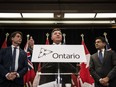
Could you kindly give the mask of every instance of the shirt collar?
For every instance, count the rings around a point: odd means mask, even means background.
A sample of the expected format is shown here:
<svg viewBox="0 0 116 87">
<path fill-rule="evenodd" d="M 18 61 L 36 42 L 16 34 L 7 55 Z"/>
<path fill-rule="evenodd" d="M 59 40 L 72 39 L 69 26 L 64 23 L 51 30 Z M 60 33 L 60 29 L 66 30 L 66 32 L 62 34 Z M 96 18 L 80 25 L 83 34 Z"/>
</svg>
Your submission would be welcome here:
<svg viewBox="0 0 116 87">
<path fill-rule="evenodd" d="M 10 46 L 13 48 L 15 48 L 15 46 L 13 45 Z M 17 46 L 17 49 L 19 49 L 19 46 Z"/>
<path fill-rule="evenodd" d="M 55 45 L 61 45 L 61 43 L 58 44 L 54 43 L 52 44 Z"/>
<path fill-rule="evenodd" d="M 102 53 L 106 50 L 105 49 L 101 49 Z M 100 51 L 101 50 L 98 50 L 98 54 Z"/>
</svg>

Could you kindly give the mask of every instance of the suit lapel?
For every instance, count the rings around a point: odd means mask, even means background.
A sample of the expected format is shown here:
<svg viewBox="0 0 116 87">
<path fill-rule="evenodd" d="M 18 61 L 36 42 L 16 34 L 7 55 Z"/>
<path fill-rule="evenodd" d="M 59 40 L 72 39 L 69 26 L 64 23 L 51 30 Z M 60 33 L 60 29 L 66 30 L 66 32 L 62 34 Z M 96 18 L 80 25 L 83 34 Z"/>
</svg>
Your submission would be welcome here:
<svg viewBox="0 0 116 87">
<path fill-rule="evenodd" d="M 107 51 L 104 51 L 104 55 L 103 62 L 104 63 L 107 57 Z"/>
<path fill-rule="evenodd" d="M 12 52 L 12 47 L 9 47 L 9 52 L 8 50 L 9 54 L 9 58 L 12 60 L 13 59 Z"/>
<path fill-rule="evenodd" d="M 18 64 L 21 59 L 22 53 L 22 51 L 19 47 L 19 53 Z"/>
</svg>

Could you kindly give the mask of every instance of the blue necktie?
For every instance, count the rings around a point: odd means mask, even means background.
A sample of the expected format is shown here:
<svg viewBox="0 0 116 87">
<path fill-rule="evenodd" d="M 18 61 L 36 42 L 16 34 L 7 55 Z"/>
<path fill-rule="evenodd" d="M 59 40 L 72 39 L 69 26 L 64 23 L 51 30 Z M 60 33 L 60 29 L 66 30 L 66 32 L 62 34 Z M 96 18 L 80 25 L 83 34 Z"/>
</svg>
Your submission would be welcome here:
<svg viewBox="0 0 116 87">
<path fill-rule="evenodd" d="M 101 62 L 102 64 L 103 62 L 103 58 L 102 51 L 99 51 L 99 58 Z"/>
<path fill-rule="evenodd" d="M 16 49 L 18 48 L 14 47 L 13 55 L 11 56 L 13 56 L 13 60 L 12 64 L 11 71 L 15 71 L 15 65 L 16 53 Z"/>
</svg>

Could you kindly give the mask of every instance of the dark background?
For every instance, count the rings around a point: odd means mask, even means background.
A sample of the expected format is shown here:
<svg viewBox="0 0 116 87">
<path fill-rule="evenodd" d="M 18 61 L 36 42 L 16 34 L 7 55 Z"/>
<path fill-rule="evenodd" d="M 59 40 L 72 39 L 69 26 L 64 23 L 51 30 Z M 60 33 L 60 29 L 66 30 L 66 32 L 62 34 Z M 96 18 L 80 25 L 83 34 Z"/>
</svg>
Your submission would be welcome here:
<svg viewBox="0 0 116 87">
<path fill-rule="evenodd" d="M 106 32 L 108 34 L 107 37 L 109 41 L 111 47 L 115 52 L 116 50 L 116 45 L 115 47 L 116 42 L 115 40 L 116 34 L 116 30 L 115 28 L 111 29 L 113 28 L 97 27 L 58 27 L 63 31 L 61 32 L 66 34 L 66 44 L 77 45 L 81 44 L 81 36 L 80 36 L 83 32 L 84 36 L 85 43 L 87 47 L 91 54 L 95 53 L 96 51 L 95 47 L 94 46 L 94 42 L 95 38 L 99 36 L 103 36 L 103 33 Z M 8 32 L 10 34 L 15 31 L 21 31 L 23 34 L 23 41 L 21 45 L 22 50 L 23 49 L 26 43 L 26 35 L 29 34 L 32 36 L 33 36 L 34 40 L 35 40 L 35 44 L 45 44 L 46 38 L 46 33 L 52 34 L 51 33 L 51 32 L 54 27 L 27 27 L 17 26 L 19 27 L 15 26 L 9 26 L 11 27 L 4 26 L 6 27 L 0 27 L 0 47 L 1 47 L 3 42 L 5 39 L 5 34 Z M 8 38 L 8 42 L 7 43 L 9 47 L 11 44 L 9 40 L 9 36 Z M 49 36 L 49 40 L 51 44 L 52 43 L 51 38 L 51 36 Z"/>
</svg>

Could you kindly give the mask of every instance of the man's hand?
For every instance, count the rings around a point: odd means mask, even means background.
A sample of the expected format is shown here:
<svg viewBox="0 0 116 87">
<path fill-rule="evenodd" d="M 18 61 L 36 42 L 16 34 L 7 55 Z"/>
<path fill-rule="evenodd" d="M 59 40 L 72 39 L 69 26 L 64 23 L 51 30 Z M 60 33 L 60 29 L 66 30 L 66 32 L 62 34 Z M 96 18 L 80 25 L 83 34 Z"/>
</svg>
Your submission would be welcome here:
<svg viewBox="0 0 116 87">
<path fill-rule="evenodd" d="M 109 77 L 105 77 L 104 79 L 103 77 L 103 81 L 106 83 L 110 82 L 109 81 Z"/>
<path fill-rule="evenodd" d="M 104 86 L 108 86 L 109 85 L 108 81 L 109 83 L 109 78 L 107 77 L 103 78 L 102 78 L 98 81 Z"/>
<path fill-rule="evenodd" d="M 11 80 L 13 80 L 17 77 L 17 73 L 15 72 L 11 72 Z"/>
<path fill-rule="evenodd" d="M 9 80 L 14 80 L 16 78 L 17 74 L 17 72 L 12 72 L 8 73 L 9 74 L 5 77 Z"/>
</svg>

